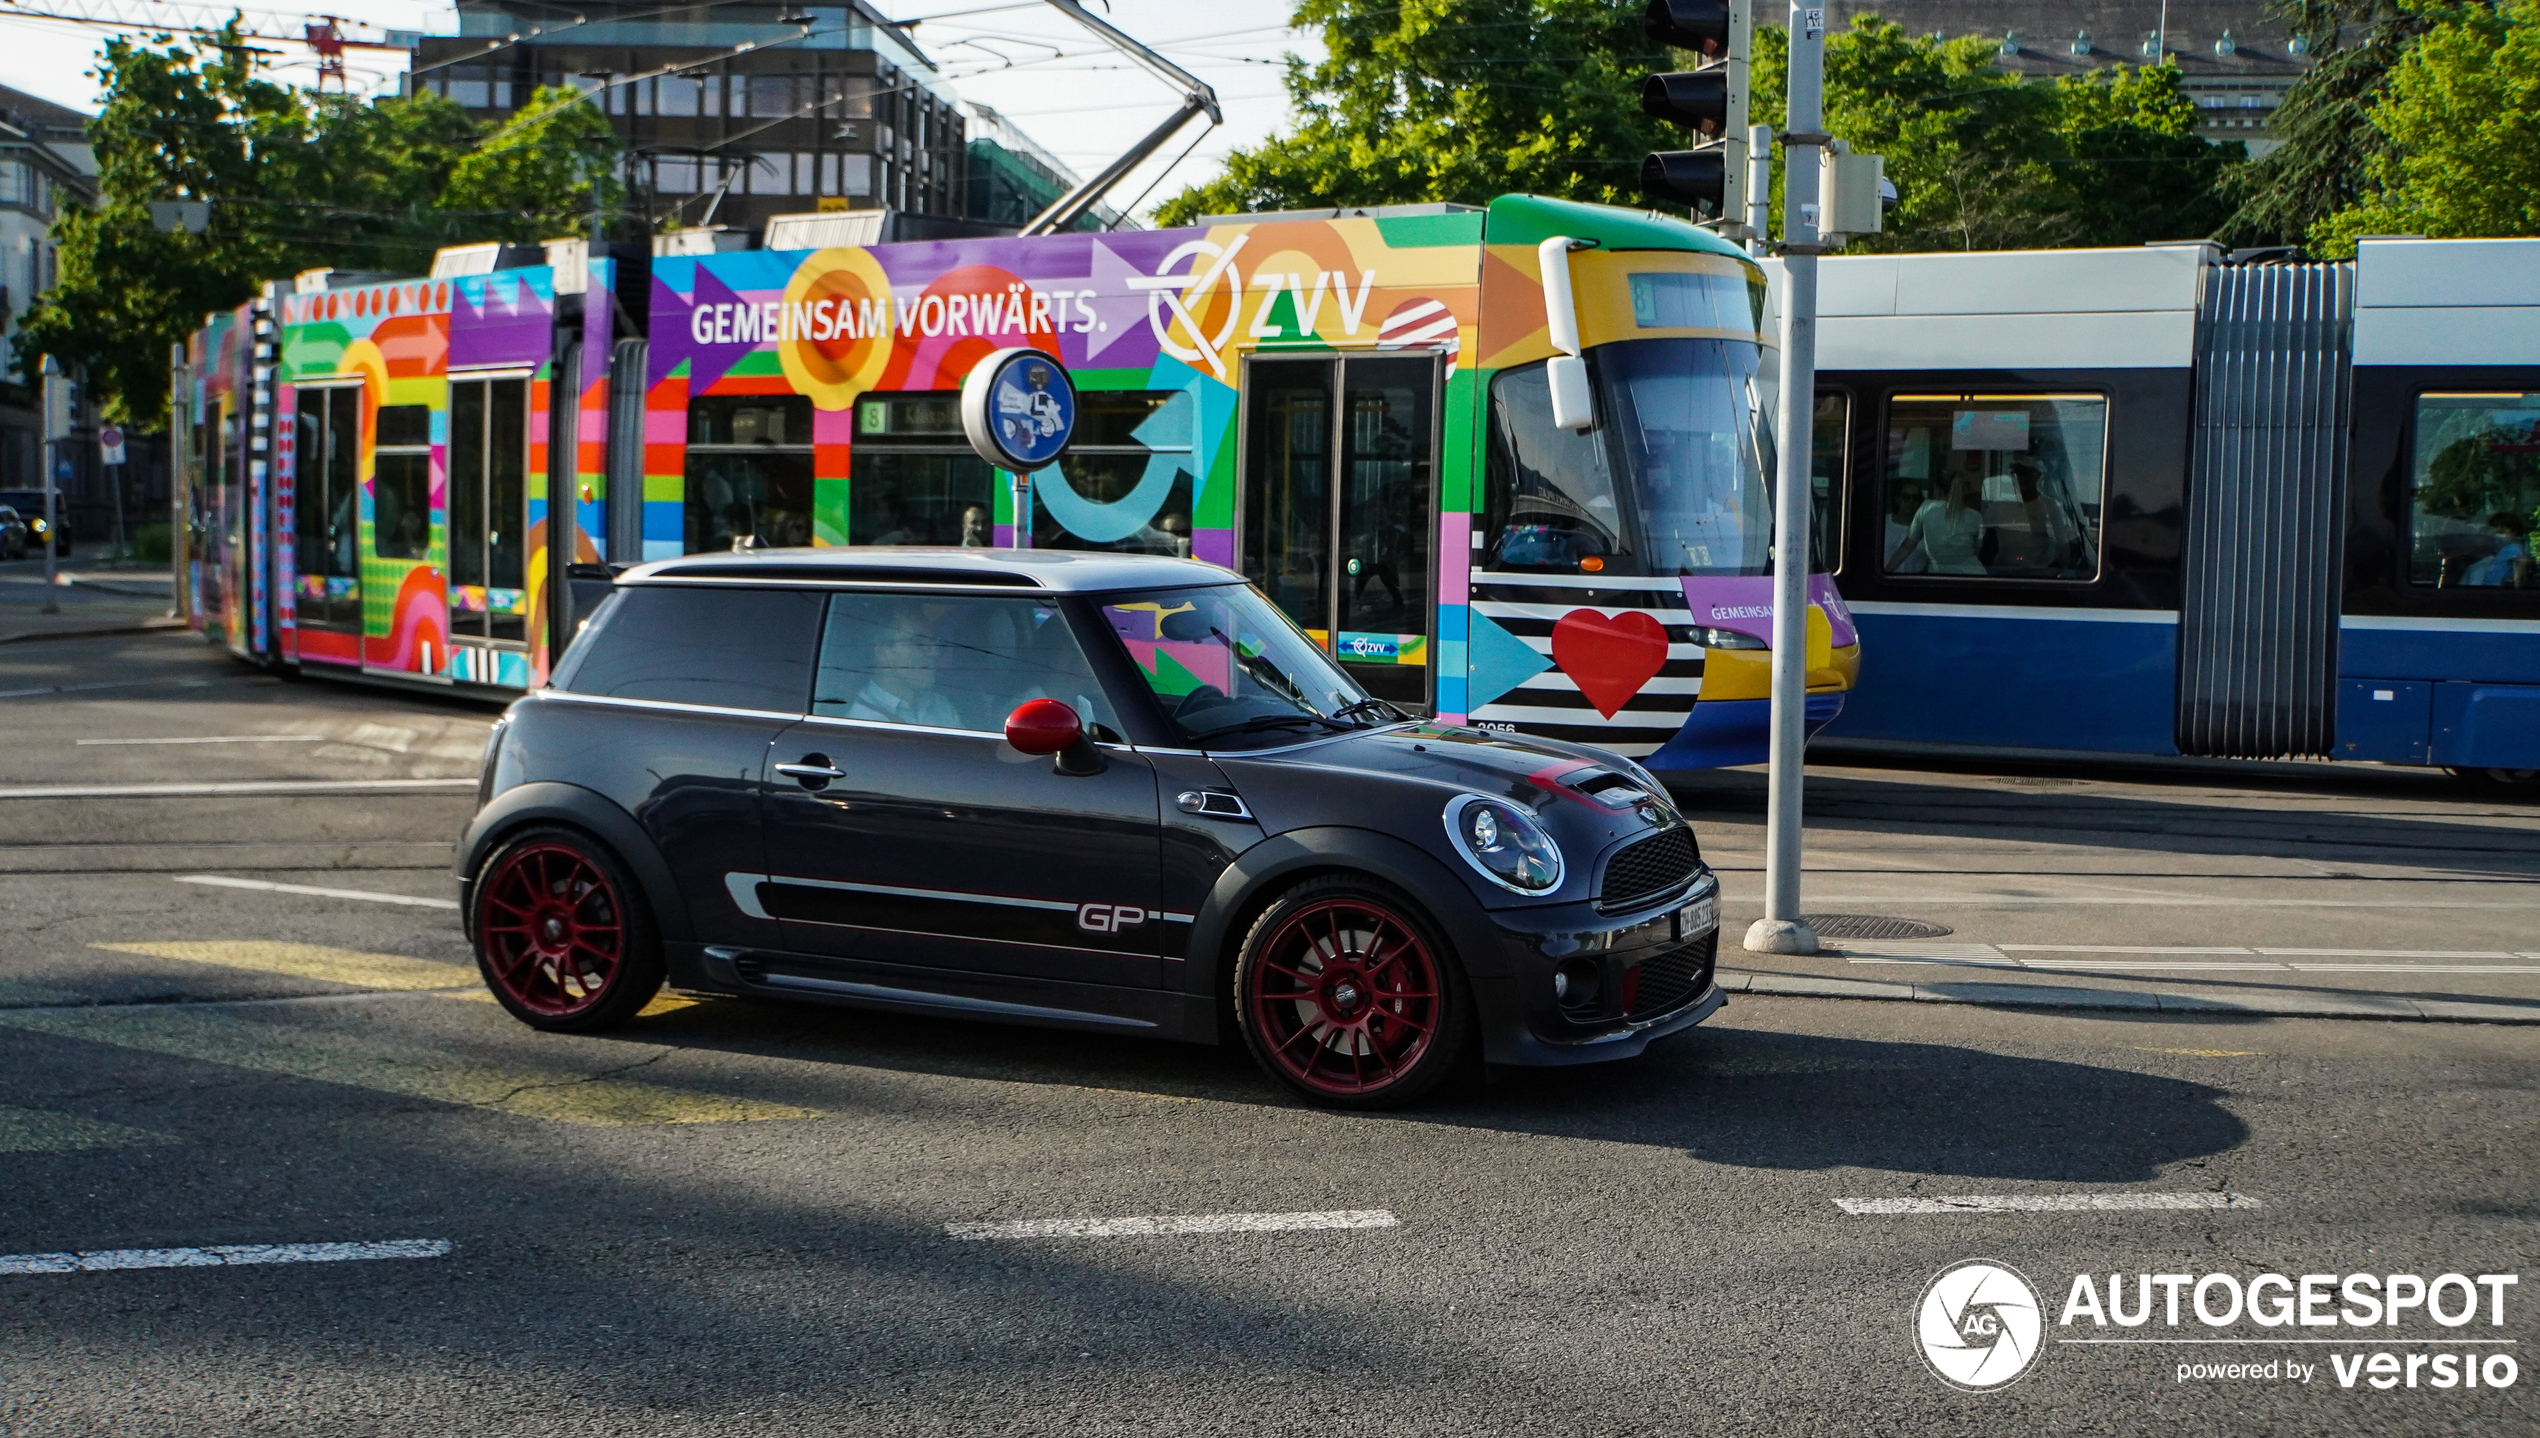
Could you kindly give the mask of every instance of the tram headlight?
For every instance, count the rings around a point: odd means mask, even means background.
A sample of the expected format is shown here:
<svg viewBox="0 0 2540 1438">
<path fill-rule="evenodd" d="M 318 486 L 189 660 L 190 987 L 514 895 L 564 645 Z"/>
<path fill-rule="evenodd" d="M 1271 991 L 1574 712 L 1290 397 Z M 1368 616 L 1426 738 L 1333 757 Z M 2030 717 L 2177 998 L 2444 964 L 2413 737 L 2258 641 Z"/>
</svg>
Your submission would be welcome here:
<svg viewBox="0 0 2540 1438">
<path fill-rule="evenodd" d="M 1701 647 L 1708 649 L 1739 650 L 1758 650 L 1770 648 L 1765 640 L 1742 632 L 1719 628 L 1704 628 L 1698 631 L 1698 641 Z"/>
<path fill-rule="evenodd" d="M 1445 825 L 1458 852 L 1476 869 L 1498 886 L 1520 894 L 1541 895 L 1560 887 L 1565 867 L 1558 845 L 1543 831 L 1530 811 L 1513 801 L 1467 794 L 1450 801 L 1444 813 Z"/>
</svg>

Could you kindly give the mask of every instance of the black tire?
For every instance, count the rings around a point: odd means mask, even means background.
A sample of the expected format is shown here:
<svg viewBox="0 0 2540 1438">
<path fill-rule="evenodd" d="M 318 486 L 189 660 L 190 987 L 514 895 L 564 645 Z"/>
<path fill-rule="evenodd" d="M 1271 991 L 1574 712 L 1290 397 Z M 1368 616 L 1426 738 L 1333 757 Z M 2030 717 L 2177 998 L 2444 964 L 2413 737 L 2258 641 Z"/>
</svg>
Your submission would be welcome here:
<svg viewBox="0 0 2540 1438">
<path fill-rule="evenodd" d="M 1309 880 L 1281 895 L 1259 915 L 1244 938 L 1233 970 L 1232 997 L 1239 1029 L 1257 1064 L 1310 1103 L 1340 1109 L 1384 1109 L 1410 1104 L 1426 1096 L 1464 1063 L 1475 1026 L 1460 960 L 1416 901 L 1391 885 L 1367 878 L 1334 876 Z"/>
<path fill-rule="evenodd" d="M 579 829 L 540 825 L 509 836 L 481 867 L 470 891 L 469 934 L 482 976 L 499 1003 L 521 1021 L 544 1031 L 593 1033 L 623 1026 L 654 998 L 665 980 L 666 966 L 657 928 L 634 877 L 610 849 Z"/>
</svg>

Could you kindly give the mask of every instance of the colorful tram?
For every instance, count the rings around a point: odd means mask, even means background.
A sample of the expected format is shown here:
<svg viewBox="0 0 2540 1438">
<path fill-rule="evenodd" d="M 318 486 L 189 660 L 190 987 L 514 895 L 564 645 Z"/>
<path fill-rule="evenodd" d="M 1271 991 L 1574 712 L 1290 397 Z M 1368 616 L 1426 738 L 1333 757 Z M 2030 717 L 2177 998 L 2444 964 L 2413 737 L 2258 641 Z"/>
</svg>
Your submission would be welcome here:
<svg viewBox="0 0 2540 1438">
<path fill-rule="evenodd" d="M 735 547 L 935 545 L 1126 551 L 1192 556 L 1240 570 L 1375 694 L 1418 714 L 1590 742 L 1670 768 L 1756 762 L 1765 754 L 1773 352 L 1762 271 L 1739 250 L 1692 226 L 1631 211 L 1511 195 L 1490 204 L 1222 217 L 1186 229 L 682 255 L 608 253 L 577 243 L 445 252 L 435 278 L 357 283 L 310 274 L 208 323 L 187 345 L 177 384 L 194 534 L 187 582 L 206 633 L 260 663 L 508 693 L 541 684 L 605 566 Z M 1058 356 L 1079 393 L 1075 441 L 1054 465 L 1020 475 L 991 468 L 964 440 L 957 394 L 980 357 L 1017 344 Z M 1838 714 L 1858 668 L 1859 640 L 1842 597 L 1818 577 L 1808 623 L 1811 722 Z M 1556 415 L 1554 372 L 1565 355 L 1587 384 L 1592 416 Z"/>
<path fill-rule="evenodd" d="M 2540 241 L 2365 241 L 2349 264 L 2235 263 L 2214 247 L 1838 258 L 1823 263 L 1814 457 L 1821 539 L 1875 664 L 1822 740 L 1870 748 L 1935 745 L 2162 755 L 2311 756 L 2425 765 L 2527 780 L 2540 756 Z"/>
</svg>

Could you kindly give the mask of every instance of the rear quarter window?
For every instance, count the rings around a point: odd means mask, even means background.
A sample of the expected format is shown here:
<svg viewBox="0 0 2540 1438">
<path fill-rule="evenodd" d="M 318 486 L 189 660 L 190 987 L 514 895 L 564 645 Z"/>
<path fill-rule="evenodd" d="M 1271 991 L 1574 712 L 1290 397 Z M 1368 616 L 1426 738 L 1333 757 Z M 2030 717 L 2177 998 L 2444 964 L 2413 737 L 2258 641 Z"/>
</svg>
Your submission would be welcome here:
<svg viewBox="0 0 2540 1438">
<path fill-rule="evenodd" d="M 639 585 L 618 590 L 575 641 L 552 686 L 570 693 L 796 714 L 807 712 L 823 595 L 799 591 Z"/>
</svg>

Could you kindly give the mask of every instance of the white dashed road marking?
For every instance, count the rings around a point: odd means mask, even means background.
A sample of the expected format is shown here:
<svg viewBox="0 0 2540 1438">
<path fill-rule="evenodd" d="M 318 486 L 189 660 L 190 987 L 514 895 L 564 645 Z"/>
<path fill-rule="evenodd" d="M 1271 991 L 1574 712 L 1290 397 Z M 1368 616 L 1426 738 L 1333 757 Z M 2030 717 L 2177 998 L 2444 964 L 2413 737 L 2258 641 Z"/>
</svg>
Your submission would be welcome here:
<svg viewBox="0 0 2540 1438">
<path fill-rule="evenodd" d="M 437 1258 L 451 1253 L 452 1243 L 439 1239 L 409 1239 L 371 1242 L 341 1242 L 271 1245 L 245 1245 L 18 1254 L 0 1256 L 0 1275 L 93 1272 L 119 1270 L 375 1260 Z"/>
<path fill-rule="evenodd" d="M 229 795 L 273 795 L 475 789 L 480 783 L 476 778 L 439 779 L 323 780 L 282 780 L 115 786 L 60 786 L 0 788 L 0 800 L 23 799 L 190 797 Z"/>
<path fill-rule="evenodd" d="M 249 735 L 245 736 L 192 736 L 149 738 L 82 739 L 75 742 L 81 747 L 96 746 L 169 745 L 303 742 L 324 742 L 325 735 Z"/>
<path fill-rule="evenodd" d="M 454 899 L 406 895 L 372 891 L 301 885 L 214 875 L 176 876 L 175 882 L 221 887 L 452 910 L 460 908 Z"/>
<path fill-rule="evenodd" d="M 1343 1210 L 1282 1213 L 1231 1213 L 1206 1215 L 1127 1217 L 1102 1219 L 1051 1219 L 992 1222 L 946 1223 L 945 1230 L 950 1237 L 968 1240 L 1095 1237 L 1116 1237 L 1383 1228 L 1399 1227 L 1399 1220 L 1389 1210 Z"/>
<path fill-rule="evenodd" d="M 1833 1201 L 1846 1213 L 1858 1216 L 1940 1213 L 2092 1212 L 2097 1211 L 2255 1209 L 2264 1206 L 2255 1198 L 2235 1193 L 2191 1192 L 2142 1192 L 2136 1193 L 1947 1196 L 1923 1198 L 1838 1198 Z"/>
</svg>

